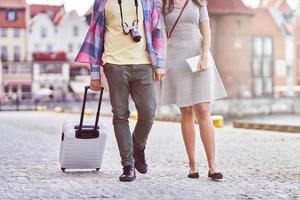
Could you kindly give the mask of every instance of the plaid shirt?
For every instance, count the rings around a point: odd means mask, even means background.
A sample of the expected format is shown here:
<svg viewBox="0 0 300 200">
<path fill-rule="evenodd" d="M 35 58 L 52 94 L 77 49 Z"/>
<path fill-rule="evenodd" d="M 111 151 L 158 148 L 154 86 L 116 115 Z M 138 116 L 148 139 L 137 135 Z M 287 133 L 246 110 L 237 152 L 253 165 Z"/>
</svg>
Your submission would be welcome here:
<svg viewBox="0 0 300 200">
<path fill-rule="evenodd" d="M 104 50 L 104 38 L 106 23 L 105 17 L 104 13 L 105 5 L 108 0 L 95 0 L 91 22 L 89 29 L 83 44 L 78 55 L 75 60 L 76 62 L 87 63 L 91 63 L 91 79 L 100 79 L 100 65 L 102 65 L 102 57 Z M 158 68 L 165 68 L 164 53 L 164 42 L 163 37 L 162 26 L 160 20 L 160 11 L 157 5 L 157 0 L 142 0 L 143 13 L 144 19 L 144 24 L 146 35 L 147 50 L 150 56 L 151 61 L 152 65 Z"/>
</svg>

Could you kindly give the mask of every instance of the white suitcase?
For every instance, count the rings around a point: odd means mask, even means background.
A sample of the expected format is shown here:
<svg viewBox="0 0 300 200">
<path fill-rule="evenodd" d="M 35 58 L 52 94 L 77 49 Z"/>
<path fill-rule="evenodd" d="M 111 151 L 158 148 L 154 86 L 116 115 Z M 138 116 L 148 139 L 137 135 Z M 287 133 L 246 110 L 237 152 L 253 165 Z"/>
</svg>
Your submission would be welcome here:
<svg viewBox="0 0 300 200">
<path fill-rule="evenodd" d="M 61 143 L 60 152 L 59 158 L 61 166 L 61 170 L 64 171 L 67 169 L 96 169 L 98 172 L 102 165 L 106 142 L 107 136 L 107 127 L 103 121 L 99 121 L 99 117 L 103 93 L 103 89 L 102 87 L 95 121 L 91 120 L 84 120 L 84 115 L 87 93 L 90 86 L 86 86 L 85 91 L 80 121 L 68 121 L 64 123 L 63 127 L 63 131 L 61 139 Z"/>
</svg>

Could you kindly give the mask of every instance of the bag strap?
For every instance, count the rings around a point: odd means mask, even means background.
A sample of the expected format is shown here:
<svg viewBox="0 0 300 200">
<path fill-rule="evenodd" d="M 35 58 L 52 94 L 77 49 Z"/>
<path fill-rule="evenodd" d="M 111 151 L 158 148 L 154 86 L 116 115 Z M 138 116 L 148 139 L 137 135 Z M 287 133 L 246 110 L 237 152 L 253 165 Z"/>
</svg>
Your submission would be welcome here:
<svg viewBox="0 0 300 200">
<path fill-rule="evenodd" d="M 184 6 L 182 8 L 180 13 L 173 26 L 170 32 L 167 37 L 169 38 L 167 39 L 170 39 L 172 34 L 180 19 L 183 13 L 183 12 L 185 9 L 189 1 L 190 0 L 186 0 Z"/>
<path fill-rule="evenodd" d="M 83 102 L 80 121 L 79 127 L 79 131 L 81 131 L 83 127 L 83 120 L 84 118 L 85 108 L 87 97 L 87 93 L 90 88 L 90 86 L 85 86 L 85 90 Z M 101 106 L 103 94 L 104 88 L 101 88 L 99 101 L 98 104 L 97 112 L 96 117 L 95 123 L 93 129 L 96 131 L 98 127 L 98 123 L 99 119 Z"/>
</svg>

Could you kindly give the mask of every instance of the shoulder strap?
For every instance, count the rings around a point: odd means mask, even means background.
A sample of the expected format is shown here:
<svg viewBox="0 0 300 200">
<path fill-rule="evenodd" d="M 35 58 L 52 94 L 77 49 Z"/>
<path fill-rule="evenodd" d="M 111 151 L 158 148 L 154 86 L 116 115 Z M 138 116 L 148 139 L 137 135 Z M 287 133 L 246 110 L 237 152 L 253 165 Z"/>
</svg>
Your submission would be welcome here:
<svg viewBox="0 0 300 200">
<path fill-rule="evenodd" d="M 187 5 L 189 0 L 186 0 L 186 1 L 183 7 L 182 8 L 180 13 L 173 26 L 169 34 L 168 35 L 168 39 L 170 39 L 173 32 L 175 28 L 178 23 L 178 22 L 180 19 L 183 13 L 183 12 L 185 9 Z"/>
</svg>

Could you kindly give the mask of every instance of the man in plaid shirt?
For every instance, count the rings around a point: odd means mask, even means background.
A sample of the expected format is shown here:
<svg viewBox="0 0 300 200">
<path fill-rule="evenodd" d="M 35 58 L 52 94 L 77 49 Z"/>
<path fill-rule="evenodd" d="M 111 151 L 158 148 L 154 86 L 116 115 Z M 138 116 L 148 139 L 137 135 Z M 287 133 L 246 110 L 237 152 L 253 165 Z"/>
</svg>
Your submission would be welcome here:
<svg viewBox="0 0 300 200">
<path fill-rule="evenodd" d="M 157 6 L 156 0 L 95 0 L 91 24 L 83 45 L 76 59 L 77 62 L 91 63 L 91 81 L 90 85 L 92 90 L 98 91 L 101 87 L 100 66 L 104 66 L 104 72 L 108 82 L 113 115 L 113 124 L 123 166 L 123 174 L 119 177 L 120 181 L 133 181 L 136 177 L 135 172 L 135 168 L 142 174 L 147 173 L 148 167 L 145 160 L 145 148 L 147 139 L 152 126 L 155 115 L 156 105 L 154 87 L 155 80 L 160 82 L 165 76 L 163 29 L 160 20 L 161 11 Z M 132 135 L 130 131 L 128 120 L 130 113 L 128 106 L 129 94 L 132 98 L 138 111 L 138 121 Z"/>
</svg>

